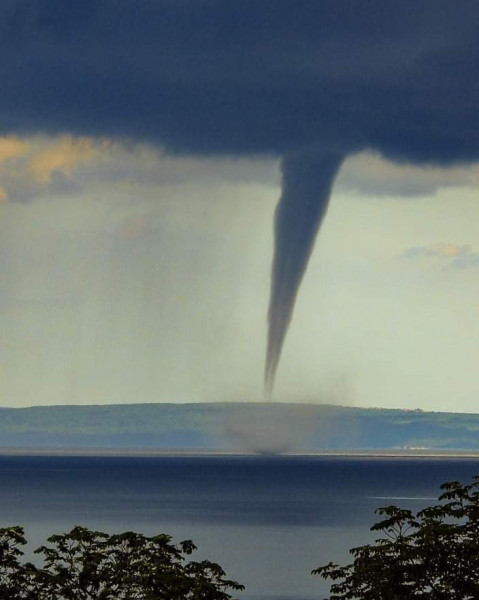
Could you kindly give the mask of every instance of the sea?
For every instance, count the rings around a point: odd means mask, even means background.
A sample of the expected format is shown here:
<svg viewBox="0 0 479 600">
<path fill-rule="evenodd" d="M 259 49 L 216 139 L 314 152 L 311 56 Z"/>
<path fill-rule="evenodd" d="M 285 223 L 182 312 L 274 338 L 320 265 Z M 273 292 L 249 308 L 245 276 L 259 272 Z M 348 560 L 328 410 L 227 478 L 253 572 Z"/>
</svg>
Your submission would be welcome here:
<svg viewBox="0 0 479 600">
<path fill-rule="evenodd" d="M 207 558 L 222 565 L 228 577 L 246 585 L 245 591 L 234 594 L 242 600 L 319 600 L 328 596 L 328 585 L 320 577 L 311 575 L 311 570 L 330 561 L 344 564 L 350 560 L 349 548 L 371 542 L 376 536 L 368 530 L 376 519 L 375 508 L 393 504 L 416 511 L 436 501 L 441 483 L 453 480 L 468 482 L 479 470 L 479 459 L 470 457 L 261 456 L 248 455 L 168 456 L 108 456 L 4 455 L 0 458 L 0 526 L 24 525 L 29 543 L 25 558 L 31 561 L 33 549 L 44 543 L 49 534 L 66 532 L 76 524 L 111 533 L 132 530 L 151 535 L 168 532 L 177 541 L 191 538 L 198 547 L 193 559 Z"/>
</svg>

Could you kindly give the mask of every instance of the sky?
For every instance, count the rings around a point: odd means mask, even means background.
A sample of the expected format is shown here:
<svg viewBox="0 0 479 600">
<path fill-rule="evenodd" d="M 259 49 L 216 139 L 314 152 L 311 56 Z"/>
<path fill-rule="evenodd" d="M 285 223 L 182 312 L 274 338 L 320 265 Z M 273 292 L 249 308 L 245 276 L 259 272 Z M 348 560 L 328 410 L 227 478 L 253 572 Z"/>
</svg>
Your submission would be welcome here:
<svg viewBox="0 0 479 600">
<path fill-rule="evenodd" d="M 354 3 L 346 0 L 252 2 L 165 0 L 154 3 L 112 2 L 4 2 L 0 10 L 2 49 L 0 113 L 0 303 L 1 317 L 0 406 L 145 402 L 262 401 L 273 258 L 275 209 L 285 190 L 285 166 L 306 156 L 320 170 L 329 156 L 341 157 L 326 216 L 292 300 L 293 314 L 280 357 L 273 397 L 275 401 L 478 412 L 479 384 L 475 360 L 479 353 L 479 130 L 477 121 L 479 52 L 477 3 L 435 1 Z M 286 259 L 301 235 L 286 233 Z M 302 199 L 294 213 L 309 220 Z"/>
</svg>

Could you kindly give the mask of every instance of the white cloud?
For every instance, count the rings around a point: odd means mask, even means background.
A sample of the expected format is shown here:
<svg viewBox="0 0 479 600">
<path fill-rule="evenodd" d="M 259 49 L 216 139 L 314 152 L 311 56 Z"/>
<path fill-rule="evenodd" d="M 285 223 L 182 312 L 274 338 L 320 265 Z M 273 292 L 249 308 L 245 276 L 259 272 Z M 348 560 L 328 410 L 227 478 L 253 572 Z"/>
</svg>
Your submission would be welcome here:
<svg viewBox="0 0 479 600">
<path fill-rule="evenodd" d="M 446 243 L 443 242 L 428 246 L 420 246 L 408 248 L 402 253 L 401 257 L 411 259 L 430 258 L 451 259 L 461 257 L 466 257 L 472 254 L 471 246 L 467 244 Z"/>
<path fill-rule="evenodd" d="M 139 185 L 142 189 L 190 184 L 205 185 L 215 183 L 237 183 L 254 182 L 270 184 L 278 181 L 277 160 L 265 158 L 257 160 L 251 158 L 237 159 L 226 157 L 201 158 L 169 156 L 153 145 L 124 143 L 103 138 L 80 137 L 68 136 L 38 136 L 23 139 L 16 137 L 0 137 L 0 200 L 27 202 L 39 197 L 73 195 L 102 186 L 121 187 L 132 190 Z"/>
<path fill-rule="evenodd" d="M 479 253 L 470 253 L 470 254 L 456 258 L 451 264 L 451 268 L 461 269 L 472 268 L 479 268 Z"/>
<path fill-rule="evenodd" d="M 404 163 L 393 163 L 376 154 L 368 152 L 364 152 L 351 157 L 345 162 L 337 181 L 338 186 L 363 194 L 377 196 L 400 196 L 404 197 L 419 196 L 425 196 L 433 194 L 440 188 L 463 187 L 475 187 L 479 185 L 479 164 L 448 167 L 441 167 L 424 165 L 420 166 Z"/>
<path fill-rule="evenodd" d="M 65 136 L 37 136 L 28 138 L 0 137 L 0 198 L 27 202 L 39 196 L 77 194 L 85 189 L 103 185 L 132 187 L 139 184 L 142 188 L 186 185 L 193 182 L 198 185 L 254 182 L 269 186 L 279 186 L 278 160 L 270 157 L 237 158 L 225 156 L 200 158 L 189 156 L 169 156 L 157 147 L 149 144 L 124 142 L 101 138 Z M 398 196 L 403 197 L 431 195 L 441 188 L 479 186 L 479 165 L 444 168 L 393 163 L 376 154 L 363 152 L 346 159 L 334 188 L 371 196 Z"/>
<path fill-rule="evenodd" d="M 426 246 L 408 247 L 399 257 L 410 260 L 431 259 L 439 259 L 442 261 L 447 261 L 447 268 L 458 268 L 462 269 L 474 267 L 479 267 L 479 253 L 473 251 L 471 245 L 467 244 L 443 243 Z"/>
<path fill-rule="evenodd" d="M 87 164 L 96 164 L 101 160 L 102 152 L 105 142 L 97 142 L 90 138 L 75 138 L 71 136 L 62 136 L 50 138 L 37 136 L 29 139 L 22 139 L 15 137 L 6 137 L 0 138 L 0 177 L 3 200 L 26 202 L 40 196 L 63 195 L 77 191 L 77 186 L 73 177 L 76 170 L 80 167 Z"/>
</svg>

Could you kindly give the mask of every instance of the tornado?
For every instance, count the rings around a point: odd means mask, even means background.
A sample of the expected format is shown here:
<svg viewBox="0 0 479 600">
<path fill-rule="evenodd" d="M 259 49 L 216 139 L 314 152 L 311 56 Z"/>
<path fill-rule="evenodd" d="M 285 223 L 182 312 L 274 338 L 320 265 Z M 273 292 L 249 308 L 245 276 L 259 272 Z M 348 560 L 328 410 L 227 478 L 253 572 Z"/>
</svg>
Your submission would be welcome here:
<svg viewBox="0 0 479 600">
<path fill-rule="evenodd" d="M 345 156 L 341 154 L 309 150 L 293 153 L 284 157 L 281 164 L 282 178 L 282 191 L 275 213 L 274 230 L 275 244 L 271 275 L 271 288 L 268 318 L 269 325 L 264 380 L 264 392 L 266 400 L 271 400 L 275 378 L 286 334 L 292 318 L 296 297 L 312 251 L 316 237 L 327 210 L 333 182 Z"/>
</svg>

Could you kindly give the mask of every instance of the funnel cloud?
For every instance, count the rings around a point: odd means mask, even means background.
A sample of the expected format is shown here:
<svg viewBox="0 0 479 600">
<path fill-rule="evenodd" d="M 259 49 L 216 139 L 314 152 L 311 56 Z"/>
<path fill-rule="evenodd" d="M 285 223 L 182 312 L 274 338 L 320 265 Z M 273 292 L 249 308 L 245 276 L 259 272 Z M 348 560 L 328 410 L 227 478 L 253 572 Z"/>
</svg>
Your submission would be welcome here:
<svg viewBox="0 0 479 600">
<path fill-rule="evenodd" d="M 292 316 L 298 290 L 305 272 L 314 245 L 315 239 L 327 210 L 333 181 L 345 156 L 338 154 L 329 154 L 318 151 L 305 151 L 292 154 L 282 160 L 282 192 L 275 214 L 275 246 L 272 270 L 271 295 L 268 316 L 269 327 L 265 371 L 265 398 L 270 400 L 272 396 L 274 381 L 284 341 Z"/>
</svg>

